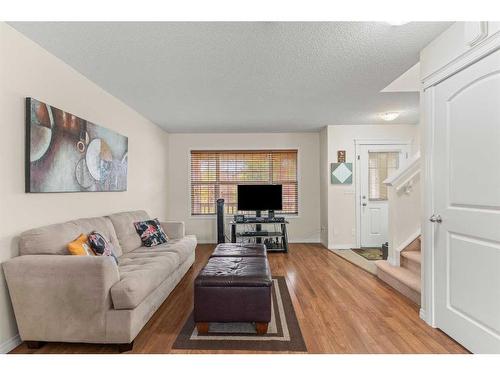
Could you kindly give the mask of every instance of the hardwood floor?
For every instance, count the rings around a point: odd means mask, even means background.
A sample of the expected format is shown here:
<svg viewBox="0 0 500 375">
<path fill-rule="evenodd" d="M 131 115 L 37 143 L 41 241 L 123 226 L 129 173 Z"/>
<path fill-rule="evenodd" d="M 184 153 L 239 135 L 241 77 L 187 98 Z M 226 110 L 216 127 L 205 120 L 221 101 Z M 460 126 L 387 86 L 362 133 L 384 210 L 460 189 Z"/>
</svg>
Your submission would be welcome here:
<svg viewBox="0 0 500 375">
<path fill-rule="evenodd" d="M 268 254 L 273 275 L 285 276 L 298 320 L 309 353 L 468 353 L 465 349 L 442 332 L 425 324 L 418 316 L 418 306 L 372 275 L 334 254 L 318 244 L 291 244 L 289 254 Z M 221 351 L 192 351 L 172 350 L 171 347 L 186 318 L 192 310 L 193 300 L 192 291 L 194 278 L 207 260 L 214 245 L 198 245 L 196 252 L 196 263 L 136 338 L 133 353 L 222 353 Z M 115 345 L 48 343 L 38 350 L 30 350 L 24 343 L 10 353 L 118 353 Z M 244 353 L 240 351 L 224 351 L 223 353 Z"/>
</svg>

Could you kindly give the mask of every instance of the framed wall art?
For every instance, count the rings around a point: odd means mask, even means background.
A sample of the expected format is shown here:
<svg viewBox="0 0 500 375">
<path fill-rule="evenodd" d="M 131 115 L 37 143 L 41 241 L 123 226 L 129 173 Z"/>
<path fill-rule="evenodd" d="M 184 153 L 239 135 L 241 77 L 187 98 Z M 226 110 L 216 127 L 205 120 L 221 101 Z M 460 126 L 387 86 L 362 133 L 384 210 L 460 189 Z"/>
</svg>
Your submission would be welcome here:
<svg viewBox="0 0 500 375">
<path fill-rule="evenodd" d="M 26 161 L 25 165 L 26 179 L 25 191 L 31 193 L 82 192 L 127 191 L 128 151 L 128 138 L 115 132 L 52 106 L 32 98 L 26 98 Z"/>
<path fill-rule="evenodd" d="M 352 184 L 352 163 L 331 163 L 330 173 L 331 177 L 331 184 Z"/>
</svg>

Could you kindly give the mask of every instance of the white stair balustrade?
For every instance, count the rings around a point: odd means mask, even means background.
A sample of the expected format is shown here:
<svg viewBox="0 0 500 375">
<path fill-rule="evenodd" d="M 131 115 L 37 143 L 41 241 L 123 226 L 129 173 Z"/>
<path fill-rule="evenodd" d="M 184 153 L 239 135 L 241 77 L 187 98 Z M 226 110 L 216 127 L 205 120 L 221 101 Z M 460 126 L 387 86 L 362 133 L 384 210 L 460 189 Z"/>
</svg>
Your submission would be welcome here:
<svg viewBox="0 0 500 375">
<path fill-rule="evenodd" d="M 400 252 L 421 235 L 421 180 L 420 153 L 418 153 L 412 158 L 395 173 L 387 178 L 384 182 L 388 190 L 388 237 L 389 249 L 388 262 L 394 266 L 400 266 Z"/>
</svg>

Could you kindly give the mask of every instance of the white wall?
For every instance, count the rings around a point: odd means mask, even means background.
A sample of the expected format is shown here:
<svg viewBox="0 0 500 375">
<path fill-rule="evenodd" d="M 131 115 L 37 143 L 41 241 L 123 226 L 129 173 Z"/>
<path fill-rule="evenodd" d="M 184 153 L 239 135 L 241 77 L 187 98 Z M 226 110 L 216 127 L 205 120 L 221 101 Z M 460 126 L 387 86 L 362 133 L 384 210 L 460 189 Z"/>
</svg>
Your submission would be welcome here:
<svg viewBox="0 0 500 375">
<path fill-rule="evenodd" d="M 170 172 L 168 194 L 168 214 L 170 220 L 182 220 L 186 222 L 186 231 L 197 236 L 200 243 L 216 243 L 216 224 L 215 217 L 208 218 L 192 217 L 190 211 L 190 191 L 189 187 L 190 175 L 190 150 L 219 149 L 223 150 L 240 149 L 298 149 L 299 203 L 299 217 L 291 217 L 288 229 L 290 242 L 319 242 L 320 225 L 319 168 L 319 133 L 301 133 L 225 134 L 169 134 L 169 154 Z M 229 230 L 225 232 L 229 237 Z"/>
<path fill-rule="evenodd" d="M 337 161 L 337 150 L 346 150 L 346 162 L 353 162 L 353 181 L 352 185 L 331 185 L 329 177 L 327 180 L 327 202 L 322 202 L 322 205 L 326 204 L 328 211 L 328 248 L 333 249 L 350 248 L 356 245 L 355 195 L 355 139 L 399 139 L 412 141 L 412 152 L 415 153 L 419 150 L 419 141 L 418 126 L 412 125 L 330 125 L 327 130 L 328 148 L 328 161 L 327 166 L 322 165 L 322 168 L 329 168 L 330 163 Z"/>
<path fill-rule="evenodd" d="M 35 227 L 81 217 L 96 216 L 124 210 L 147 209 L 152 215 L 167 218 L 167 186 L 168 164 L 167 160 L 168 134 L 84 77 L 67 65 L 4 23 L 0 23 L 0 119 L 2 130 L 0 141 L 1 158 L 0 209 L 0 263 L 18 254 L 17 236 L 20 232 Z M 25 194 L 24 189 L 25 96 L 33 97 L 118 132 L 129 137 L 128 191 L 113 193 Z M 0 269 L 0 349 L 8 350 L 8 340 L 18 335 L 3 274 Z"/>
</svg>

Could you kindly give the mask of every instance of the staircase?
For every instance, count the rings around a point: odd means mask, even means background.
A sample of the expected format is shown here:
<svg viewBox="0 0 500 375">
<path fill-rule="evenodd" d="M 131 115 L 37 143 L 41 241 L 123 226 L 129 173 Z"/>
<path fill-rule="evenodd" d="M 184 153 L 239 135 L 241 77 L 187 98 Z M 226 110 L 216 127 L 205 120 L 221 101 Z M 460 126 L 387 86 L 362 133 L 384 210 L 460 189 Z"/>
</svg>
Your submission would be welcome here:
<svg viewBox="0 0 500 375">
<path fill-rule="evenodd" d="M 381 260 L 375 262 L 377 269 L 377 276 L 382 280 L 419 305 L 421 304 L 421 218 L 420 211 L 421 205 L 420 156 L 418 152 L 404 165 L 384 181 L 388 194 L 388 241 L 389 247 L 387 261 Z"/>
<path fill-rule="evenodd" d="M 400 266 L 391 265 L 388 261 L 382 260 L 376 261 L 375 263 L 377 267 L 377 276 L 382 280 L 417 304 L 421 305 L 421 240 L 419 236 L 400 252 Z"/>
</svg>

